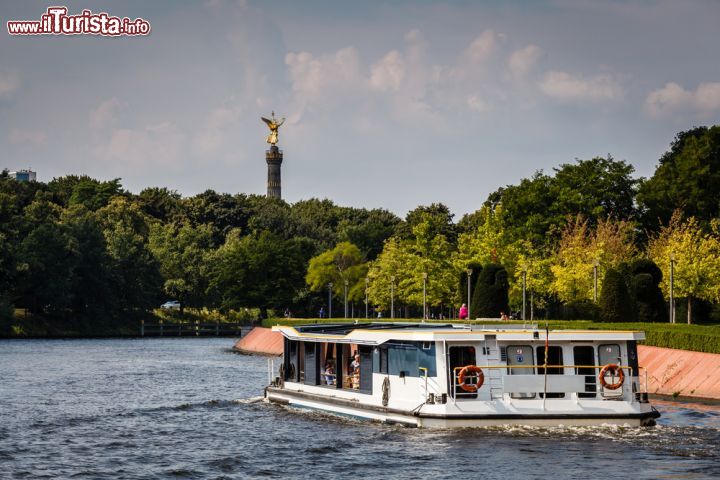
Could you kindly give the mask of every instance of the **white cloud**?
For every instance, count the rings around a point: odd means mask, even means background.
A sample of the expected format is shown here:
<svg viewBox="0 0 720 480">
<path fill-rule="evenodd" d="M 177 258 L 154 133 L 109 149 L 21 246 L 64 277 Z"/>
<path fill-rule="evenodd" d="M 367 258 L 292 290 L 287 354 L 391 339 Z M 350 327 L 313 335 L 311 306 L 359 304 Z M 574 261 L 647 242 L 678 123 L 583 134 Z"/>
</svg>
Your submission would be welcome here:
<svg viewBox="0 0 720 480">
<path fill-rule="evenodd" d="M 15 145 L 19 144 L 40 145 L 45 143 L 46 139 L 46 134 L 42 131 L 35 131 L 16 129 L 12 129 L 8 135 L 8 139 L 9 143 Z"/>
<path fill-rule="evenodd" d="M 204 127 L 194 140 L 195 151 L 201 155 L 213 154 L 224 146 L 227 135 L 234 125 L 237 126 L 240 115 L 240 110 L 236 106 L 224 105 L 213 110 L 206 119 Z"/>
<path fill-rule="evenodd" d="M 389 90 L 398 91 L 405 76 L 405 63 L 403 57 L 397 50 L 393 50 L 386 55 L 372 67 L 371 71 L 370 82 L 371 86 L 379 90 L 384 91 Z"/>
<path fill-rule="evenodd" d="M 496 50 L 501 35 L 497 35 L 493 30 L 486 30 L 474 39 L 464 52 L 465 60 L 471 63 L 482 63 L 491 57 Z"/>
<path fill-rule="evenodd" d="M 477 112 L 484 113 L 491 111 L 489 105 L 481 98 L 477 95 L 474 94 L 467 97 L 467 101 L 466 102 L 468 107 L 473 110 Z"/>
<path fill-rule="evenodd" d="M 542 55 L 542 49 L 535 45 L 531 44 L 522 49 L 516 51 L 511 54 L 508 62 L 508 66 L 512 74 L 517 78 L 523 78 L 530 72 Z"/>
<path fill-rule="evenodd" d="M 361 85 L 363 81 L 360 70 L 360 63 L 357 50 L 352 47 L 348 47 L 338 50 L 335 54 L 316 57 L 309 52 L 288 53 L 284 59 L 289 69 L 293 90 L 307 99 L 318 99 L 325 96 L 329 90 L 344 90 L 356 88 Z"/>
<path fill-rule="evenodd" d="M 120 101 L 117 97 L 113 97 L 101 103 L 90 115 L 90 126 L 95 129 L 99 129 L 113 126 L 117 121 L 118 117 L 118 113 L 127 108 L 127 103 Z"/>
<path fill-rule="evenodd" d="M 100 158 L 116 162 L 120 162 L 127 168 L 128 166 L 150 168 L 159 166 L 168 167 L 175 163 L 182 157 L 184 140 L 184 136 L 174 124 L 167 122 L 153 125 L 149 125 L 142 129 L 137 130 L 124 128 L 114 130 L 108 143 L 96 151 Z"/>
<path fill-rule="evenodd" d="M 645 101 L 645 107 L 649 114 L 653 116 L 658 117 L 668 114 L 680 112 L 694 112 L 706 115 L 720 109 L 720 82 L 699 84 L 696 91 L 686 90 L 675 82 L 671 82 L 666 84 L 663 88 L 655 90 L 648 95 Z"/>
<path fill-rule="evenodd" d="M 585 77 L 578 75 L 572 75 L 568 73 L 559 71 L 551 71 L 546 74 L 539 85 L 542 92 L 551 97 L 565 101 L 597 102 L 617 100 L 623 96 L 623 90 L 618 80 L 610 75 L 600 75 L 589 77 Z"/>
<path fill-rule="evenodd" d="M 0 98 L 8 97 L 16 91 L 19 87 L 20 83 L 17 74 L 8 71 L 4 71 L 0 70 Z"/>
</svg>

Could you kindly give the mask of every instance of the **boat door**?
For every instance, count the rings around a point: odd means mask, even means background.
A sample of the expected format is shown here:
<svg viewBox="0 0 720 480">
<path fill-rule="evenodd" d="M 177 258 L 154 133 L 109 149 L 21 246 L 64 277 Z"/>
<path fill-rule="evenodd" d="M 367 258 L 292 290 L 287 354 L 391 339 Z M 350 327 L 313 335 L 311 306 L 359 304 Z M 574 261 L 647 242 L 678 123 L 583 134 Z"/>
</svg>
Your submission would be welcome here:
<svg viewBox="0 0 720 480">
<path fill-rule="evenodd" d="M 472 346 L 449 346 L 448 351 L 448 390 L 453 397 L 458 398 L 477 398 L 477 392 L 467 392 L 460 387 L 457 383 L 456 376 L 459 371 L 458 369 L 468 365 L 476 365 L 477 359 L 476 352 L 476 348 Z M 475 381 L 471 379 L 468 383 L 474 383 Z"/>
<path fill-rule="evenodd" d="M 613 364 L 622 365 L 621 349 L 619 344 L 602 344 L 598 346 L 598 353 L 599 365 L 603 366 L 609 364 Z M 603 387 L 601 391 L 603 397 L 621 397 L 623 394 L 623 388 L 619 388 L 618 390 L 610 390 Z M 609 382 L 615 381 L 609 377 L 606 377 Z"/>
</svg>

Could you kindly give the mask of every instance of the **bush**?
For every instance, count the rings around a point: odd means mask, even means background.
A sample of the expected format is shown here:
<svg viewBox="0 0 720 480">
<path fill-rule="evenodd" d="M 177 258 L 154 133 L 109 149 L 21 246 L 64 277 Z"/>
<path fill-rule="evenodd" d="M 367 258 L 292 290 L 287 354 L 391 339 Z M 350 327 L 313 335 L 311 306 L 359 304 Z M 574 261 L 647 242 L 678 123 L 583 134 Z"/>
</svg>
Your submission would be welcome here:
<svg viewBox="0 0 720 480">
<path fill-rule="evenodd" d="M 659 285 L 662 280 L 662 273 L 658 266 L 651 260 L 641 259 L 633 262 L 627 269 L 627 281 L 631 297 L 633 298 L 636 308 L 636 320 L 642 322 L 668 322 L 668 310 Z"/>
<path fill-rule="evenodd" d="M 487 264 L 479 274 L 477 279 L 472 297 L 472 302 L 470 308 L 470 318 L 499 318 L 501 312 L 509 313 L 508 290 L 509 286 L 507 273 L 505 269 L 502 265 L 494 264 Z"/>
<path fill-rule="evenodd" d="M 601 312 L 601 319 L 606 322 L 623 322 L 634 321 L 635 310 L 633 304 L 625 279 L 620 271 L 611 268 L 606 272 L 599 301 Z"/>
<path fill-rule="evenodd" d="M 599 306 L 593 302 L 589 301 L 574 301 L 560 306 L 559 313 L 560 318 L 564 320 L 599 320 L 601 311 Z"/>
</svg>

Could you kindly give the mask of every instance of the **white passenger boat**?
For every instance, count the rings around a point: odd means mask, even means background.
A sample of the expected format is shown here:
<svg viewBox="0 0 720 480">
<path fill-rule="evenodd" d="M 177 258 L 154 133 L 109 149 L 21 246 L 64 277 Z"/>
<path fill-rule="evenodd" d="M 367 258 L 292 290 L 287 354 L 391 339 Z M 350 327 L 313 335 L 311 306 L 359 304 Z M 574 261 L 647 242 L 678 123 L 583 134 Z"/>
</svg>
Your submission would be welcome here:
<svg viewBox="0 0 720 480">
<path fill-rule="evenodd" d="M 366 323 L 362 324 L 323 324 L 272 327 L 284 336 L 284 354 L 282 364 L 264 393 L 267 401 L 390 423 L 397 423 L 415 427 L 461 427 L 511 425 L 569 426 L 590 425 L 653 425 L 659 414 L 648 402 L 646 375 L 638 363 L 636 342 L 644 339 L 644 333 L 635 331 L 555 330 L 538 329 L 536 325 L 445 325 L 426 323 Z"/>
</svg>

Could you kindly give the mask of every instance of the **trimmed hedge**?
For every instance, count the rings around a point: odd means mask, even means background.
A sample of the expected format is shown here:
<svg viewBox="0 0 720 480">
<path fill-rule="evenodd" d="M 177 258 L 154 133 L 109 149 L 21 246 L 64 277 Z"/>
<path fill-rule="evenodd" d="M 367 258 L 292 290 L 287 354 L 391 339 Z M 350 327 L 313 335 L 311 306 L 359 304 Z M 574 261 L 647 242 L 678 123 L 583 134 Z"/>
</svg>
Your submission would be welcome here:
<svg viewBox="0 0 720 480">
<path fill-rule="evenodd" d="M 536 321 L 539 328 L 544 328 L 546 322 L 550 329 L 624 330 L 633 330 L 644 331 L 646 335 L 645 345 L 702 352 L 720 354 L 720 324 L 712 325 L 698 325 L 655 323 L 606 323 L 583 320 L 571 321 L 550 320 L 552 321 Z M 272 318 L 263 320 L 262 326 L 267 327 L 274 325 L 300 325 L 312 323 L 351 323 L 355 320 L 337 319 L 297 319 Z M 489 325 L 502 323 L 489 321 L 470 321 L 473 323 Z M 399 322 L 419 322 L 419 319 L 395 319 Z M 448 319 L 442 321 L 436 320 L 435 323 L 447 323 L 458 322 L 458 320 Z M 366 319 L 358 319 L 359 323 L 364 323 Z M 522 324 L 522 321 L 510 322 Z"/>
</svg>

